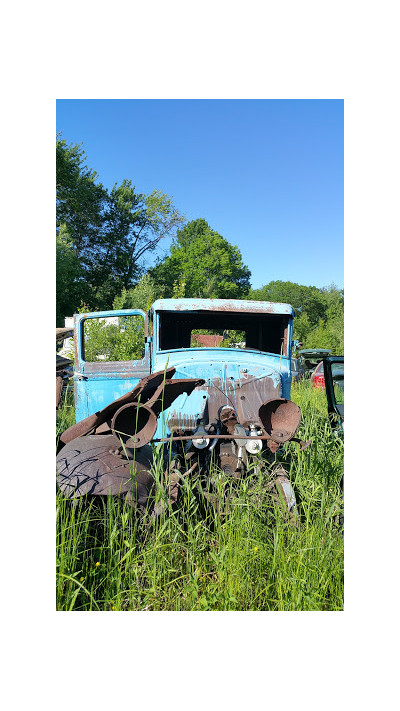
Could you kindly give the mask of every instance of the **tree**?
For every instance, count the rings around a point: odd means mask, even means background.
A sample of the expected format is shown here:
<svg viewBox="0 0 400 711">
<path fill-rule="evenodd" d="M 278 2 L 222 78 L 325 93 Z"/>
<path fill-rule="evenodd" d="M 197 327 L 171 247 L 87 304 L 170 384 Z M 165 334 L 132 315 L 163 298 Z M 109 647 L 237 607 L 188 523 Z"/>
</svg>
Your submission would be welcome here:
<svg viewBox="0 0 400 711">
<path fill-rule="evenodd" d="M 108 197 L 104 220 L 104 234 L 101 255 L 98 259 L 95 280 L 100 298 L 103 302 L 108 297 L 111 302 L 122 289 L 128 290 L 136 283 L 144 271 L 143 257 L 155 250 L 161 240 L 169 235 L 183 222 L 184 218 L 174 206 L 172 198 L 156 190 L 147 196 L 135 193 L 135 189 L 130 180 L 124 180 L 120 186 L 114 185 Z"/>
<path fill-rule="evenodd" d="M 225 298 L 240 298 L 246 295 L 250 287 L 250 270 L 243 264 L 240 251 L 237 247 L 232 245 L 218 233 L 212 229 L 204 219 L 198 219 L 188 223 L 184 228 L 178 231 L 170 250 L 170 255 L 165 259 L 157 264 L 150 272 L 155 281 L 164 291 L 166 298 L 174 296 L 174 283 L 176 294 L 177 285 L 184 285 L 186 297 Z"/>
<path fill-rule="evenodd" d="M 85 267 L 85 253 L 97 241 L 102 226 L 104 205 L 107 195 L 106 191 L 102 185 L 96 182 L 98 177 L 96 172 L 89 169 L 86 164 L 86 156 L 80 145 L 75 144 L 67 145 L 65 141 L 57 135 L 56 146 L 56 226 L 57 234 L 61 224 L 65 224 L 77 256 Z"/>
<path fill-rule="evenodd" d="M 317 325 L 319 319 L 324 317 L 326 310 L 326 301 L 321 289 L 314 286 L 308 286 L 302 285 L 288 281 L 272 281 L 258 289 L 252 289 L 250 293 L 249 298 L 256 300 L 263 300 L 275 302 L 289 303 L 293 306 L 296 316 L 300 316 L 306 314 L 311 326 Z"/>
<path fill-rule="evenodd" d="M 129 290 L 123 289 L 120 295 L 116 296 L 113 302 L 113 309 L 117 310 L 124 309 L 140 309 L 147 312 L 155 300 L 161 297 L 157 287 L 148 273 L 145 273 L 136 286 Z"/>
<path fill-rule="evenodd" d="M 171 234 L 185 219 L 174 206 L 172 198 L 156 190 L 147 196 L 136 192 L 131 180 L 123 180 L 120 185 L 115 184 L 111 191 L 107 191 L 98 181 L 97 173 L 87 167 L 85 154 L 81 146 L 68 144 L 58 135 L 56 147 L 57 209 L 57 233 L 62 223 L 66 225 L 71 247 L 80 263 L 86 286 L 85 301 L 90 310 L 110 309 L 114 299 L 123 289 L 127 290 L 133 287 L 145 269 L 144 258 L 155 249 L 161 240 Z M 79 301 L 74 304 L 74 311 L 79 305 Z"/>
<path fill-rule="evenodd" d="M 325 288 L 297 284 L 292 282 L 273 281 L 258 289 L 252 289 L 249 295 L 250 299 L 288 303 L 292 305 L 295 311 L 294 328 L 294 338 L 301 342 L 303 348 L 329 348 L 333 354 L 343 354 L 344 350 L 344 291 L 340 290 L 333 284 Z"/>
<path fill-rule="evenodd" d="M 76 310 L 78 304 L 85 299 L 87 292 L 86 285 L 84 279 L 84 271 L 73 247 L 70 236 L 67 231 L 66 226 L 62 224 L 56 237 L 56 326 L 64 326 L 64 317 L 68 315 L 71 316 Z"/>
</svg>

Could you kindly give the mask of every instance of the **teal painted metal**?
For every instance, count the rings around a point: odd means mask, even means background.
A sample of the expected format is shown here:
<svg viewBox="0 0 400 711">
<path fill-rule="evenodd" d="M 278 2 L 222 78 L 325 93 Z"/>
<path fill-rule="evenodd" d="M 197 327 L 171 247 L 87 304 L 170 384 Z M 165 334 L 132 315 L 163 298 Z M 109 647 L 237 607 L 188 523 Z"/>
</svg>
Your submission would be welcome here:
<svg viewBox="0 0 400 711">
<path fill-rule="evenodd" d="M 75 414 L 77 422 L 102 409 L 128 391 L 133 389 L 142 378 L 150 374 L 150 344 L 148 336 L 148 315 L 141 310 L 126 309 L 121 310 L 84 313 L 75 315 L 74 329 L 75 351 L 74 385 L 75 401 Z M 87 362 L 84 357 L 84 324 L 87 319 L 103 319 L 136 315 L 143 316 L 145 332 L 144 359 L 124 362 Z"/>
<path fill-rule="evenodd" d="M 264 301 L 234 300 L 226 299 L 191 299 L 181 298 L 179 299 L 161 299 L 154 302 L 152 309 L 154 312 L 159 311 L 204 311 L 252 313 L 257 313 L 286 314 L 294 317 L 294 312 L 293 308 L 290 304 L 274 302 Z"/>
<path fill-rule="evenodd" d="M 232 391 L 227 395 L 231 383 L 268 378 L 273 389 L 279 397 L 290 399 L 291 372 L 290 363 L 292 347 L 293 309 L 289 304 L 219 299 L 167 299 L 156 301 L 151 308 L 148 316 L 141 310 L 124 310 L 86 313 L 75 315 L 75 382 L 76 416 L 77 422 L 103 408 L 134 387 L 142 377 L 170 366 L 176 368 L 174 378 L 202 378 L 211 386 L 217 380 L 222 394 L 232 401 Z M 180 347 L 161 350 L 161 333 L 164 313 L 187 319 L 181 314 L 203 314 L 204 318 L 210 317 L 223 319 L 223 314 L 227 314 L 231 324 L 235 323 L 236 316 L 241 317 L 240 324 L 245 324 L 244 315 L 250 319 L 262 319 L 263 327 L 267 332 L 270 316 L 275 324 L 280 317 L 285 328 L 281 349 L 282 353 L 272 353 L 254 348 L 184 348 Z M 143 360 L 114 363 L 97 362 L 88 364 L 84 359 L 83 340 L 83 323 L 90 318 L 104 318 L 140 314 L 145 322 L 145 352 Z M 207 397 L 203 391 L 195 389 L 189 396 L 184 393 L 160 416 L 155 438 L 169 434 L 168 421 L 172 412 L 178 411 L 189 420 L 201 417 L 202 408 Z"/>
<path fill-rule="evenodd" d="M 228 381 L 237 382 L 243 379 L 244 369 L 248 377 L 256 379 L 267 377 L 271 380 L 272 386 L 277 389 L 280 397 L 290 398 L 290 361 L 286 358 L 250 352 L 241 353 L 232 349 L 216 348 L 214 349 L 185 349 L 181 351 L 158 353 L 155 363 L 155 371 L 171 366 L 176 368 L 174 378 L 203 378 L 208 386 L 212 386 L 214 379 L 222 382 L 221 389 L 226 398 L 225 404 L 230 404 L 237 410 L 240 390 L 233 395 L 228 389 Z M 168 434 L 167 424 L 172 412 L 179 411 L 185 416 L 189 417 L 201 414 L 200 409 L 203 393 L 199 399 L 197 389 L 190 396 L 184 393 L 172 404 L 170 408 L 161 413 L 155 437 L 162 437 Z"/>
</svg>

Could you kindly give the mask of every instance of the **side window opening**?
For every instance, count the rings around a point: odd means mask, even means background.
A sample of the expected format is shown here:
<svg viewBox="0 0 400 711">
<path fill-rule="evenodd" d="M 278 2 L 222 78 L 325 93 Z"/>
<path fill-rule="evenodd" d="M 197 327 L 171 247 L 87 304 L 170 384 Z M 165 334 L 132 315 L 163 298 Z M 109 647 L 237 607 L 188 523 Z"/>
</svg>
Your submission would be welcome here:
<svg viewBox="0 0 400 711">
<path fill-rule="evenodd" d="M 112 362 L 138 360 L 144 357 L 144 318 L 140 315 L 125 315 L 123 316 L 92 318 L 85 319 L 83 326 L 83 356 L 85 361 L 90 363 L 97 362 Z"/>
</svg>

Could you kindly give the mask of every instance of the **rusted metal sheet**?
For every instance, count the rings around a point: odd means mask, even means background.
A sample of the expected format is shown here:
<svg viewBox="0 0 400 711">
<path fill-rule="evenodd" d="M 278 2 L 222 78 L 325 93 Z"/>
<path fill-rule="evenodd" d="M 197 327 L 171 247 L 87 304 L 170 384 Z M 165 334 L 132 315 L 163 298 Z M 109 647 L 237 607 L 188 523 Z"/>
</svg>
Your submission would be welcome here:
<svg viewBox="0 0 400 711">
<path fill-rule="evenodd" d="M 60 490 L 67 497 L 74 498 L 84 495 L 114 495 L 131 493 L 139 505 L 146 505 L 148 497 L 153 481 L 149 471 L 151 467 L 152 452 L 150 447 L 140 449 L 135 452 L 131 452 L 129 457 L 119 450 L 119 439 L 113 435 L 93 435 L 77 438 L 66 445 L 57 456 L 57 479 Z"/>
<path fill-rule="evenodd" d="M 154 302 L 152 309 L 155 311 L 178 311 L 231 312 L 255 313 L 285 314 L 294 315 L 294 311 L 291 305 L 283 303 L 263 301 L 233 300 L 229 299 L 184 299 L 161 299 Z"/>
<path fill-rule="evenodd" d="M 223 340 L 223 336 L 221 335 L 194 334 L 192 337 L 195 342 L 195 346 L 200 347 L 219 347 Z"/>
<path fill-rule="evenodd" d="M 77 437 L 83 436 L 103 423 L 114 414 L 117 409 L 127 403 L 137 401 L 140 395 L 143 400 L 149 400 L 166 377 L 169 377 L 175 373 L 175 368 L 171 368 L 165 371 L 160 371 L 142 379 L 134 389 L 119 398 L 107 406 L 102 410 L 80 421 L 63 432 L 60 438 L 61 442 L 66 444 Z"/>
<path fill-rule="evenodd" d="M 79 422 L 63 432 L 60 438 L 61 442 L 65 444 L 77 437 L 84 436 L 98 427 L 111 418 L 127 404 L 138 403 L 145 405 L 154 413 L 155 418 L 164 409 L 170 406 L 177 396 L 183 392 L 190 392 L 196 387 L 204 382 L 203 380 L 186 379 L 174 380 L 168 377 L 174 374 L 176 369 L 172 368 L 166 371 L 161 371 L 142 379 L 136 387 L 100 411 Z M 146 430 L 142 432 L 141 447 L 145 442 L 145 432 L 148 432 L 152 425 L 146 423 Z M 127 420 L 125 414 L 121 416 L 127 428 Z M 133 438 L 134 432 L 130 431 L 129 436 Z M 137 437 L 136 446 L 140 443 Z M 116 428 L 111 424 L 112 429 Z"/>
<path fill-rule="evenodd" d="M 246 426 L 250 423 L 258 423 L 261 427 L 261 423 L 258 413 L 260 407 L 265 401 L 280 395 L 280 386 L 279 379 L 276 383 L 270 376 L 265 376 L 253 378 L 242 374 L 242 378 L 235 380 L 228 378 L 224 380 L 219 377 L 214 377 L 209 384 L 205 384 L 199 388 L 207 394 L 208 420 L 217 421 L 219 409 L 223 406 L 231 406 L 237 413 L 241 424 Z"/>
<path fill-rule="evenodd" d="M 157 427 L 157 417 L 151 408 L 145 405 L 134 403 L 127 403 L 118 409 L 114 414 L 111 421 L 111 427 L 112 433 L 121 438 L 127 447 L 141 447 L 150 442 L 154 435 Z"/>
<path fill-rule="evenodd" d="M 292 401 L 282 398 L 268 400 L 259 408 L 259 417 L 262 423 L 263 428 L 271 437 L 275 442 L 285 442 L 290 440 L 294 435 L 301 421 L 301 412 L 299 407 Z"/>
<path fill-rule="evenodd" d="M 287 355 L 289 351 L 288 346 L 288 326 L 286 326 L 284 330 L 283 347 L 283 354 Z"/>
<path fill-rule="evenodd" d="M 182 392 L 189 394 L 197 387 L 203 385 L 204 381 L 203 379 L 169 379 L 162 383 L 154 394 L 146 403 L 154 412 L 158 416 L 160 412 L 170 407 L 171 405 Z"/>
</svg>

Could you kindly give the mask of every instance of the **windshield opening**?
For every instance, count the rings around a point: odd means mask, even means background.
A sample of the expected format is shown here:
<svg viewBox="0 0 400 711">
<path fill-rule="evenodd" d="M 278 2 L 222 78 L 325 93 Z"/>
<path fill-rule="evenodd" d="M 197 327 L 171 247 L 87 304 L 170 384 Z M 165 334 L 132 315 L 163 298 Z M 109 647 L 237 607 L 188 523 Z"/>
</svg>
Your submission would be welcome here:
<svg viewBox="0 0 400 711">
<path fill-rule="evenodd" d="M 252 314 L 240 312 L 181 312 L 177 311 L 169 312 L 159 312 L 159 350 L 169 350 L 185 348 L 214 347 L 224 347 L 261 350 L 270 353 L 287 355 L 287 332 L 289 320 L 289 316 L 272 314 Z"/>
</svg>

